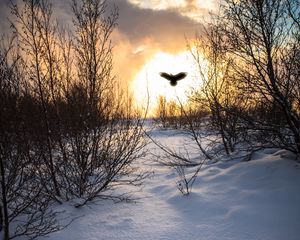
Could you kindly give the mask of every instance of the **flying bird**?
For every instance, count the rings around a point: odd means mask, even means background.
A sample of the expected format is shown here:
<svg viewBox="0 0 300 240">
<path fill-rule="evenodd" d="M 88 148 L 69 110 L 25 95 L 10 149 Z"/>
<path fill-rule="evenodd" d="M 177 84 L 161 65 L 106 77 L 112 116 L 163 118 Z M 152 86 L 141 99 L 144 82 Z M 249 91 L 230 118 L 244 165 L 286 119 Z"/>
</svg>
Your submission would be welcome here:
<svg viewBox="0 0 300 240">
<path fill-rule="evenodd" d="M 177 81 L 184 79 L 187 75 L 187 73 L 185 72 L 181 72 L 175 75 L 166 73 L 161 71 L 160 76 L 170 81 L 170 85 L 172 86 L 176 86 L 177 85 Z"/>
</svg>

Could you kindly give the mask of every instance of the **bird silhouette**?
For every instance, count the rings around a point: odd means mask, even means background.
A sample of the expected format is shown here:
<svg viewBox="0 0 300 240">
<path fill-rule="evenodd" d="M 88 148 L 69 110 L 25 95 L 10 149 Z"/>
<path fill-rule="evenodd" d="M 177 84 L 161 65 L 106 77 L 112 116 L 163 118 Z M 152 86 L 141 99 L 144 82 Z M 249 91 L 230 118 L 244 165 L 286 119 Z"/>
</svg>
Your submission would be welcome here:
<svg viewBox="0 0 300 240">
<path fill-rule="evenodd" d="M 161 71 L 160 76 L 170 81 L 170 85 L 172 86 L 176 86 L 177 85 L 177 81 L 184 79 L 187 75 L 187 73 L 185 72 L 181 72 L 175 75 L 166 73 Z"/>
</svg>

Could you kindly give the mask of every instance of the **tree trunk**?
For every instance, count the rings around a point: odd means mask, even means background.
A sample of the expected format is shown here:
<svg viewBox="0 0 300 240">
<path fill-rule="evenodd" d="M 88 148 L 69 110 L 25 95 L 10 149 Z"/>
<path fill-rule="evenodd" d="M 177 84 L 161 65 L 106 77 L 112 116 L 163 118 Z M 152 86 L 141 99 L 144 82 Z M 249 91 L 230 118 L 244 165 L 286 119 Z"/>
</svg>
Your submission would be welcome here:
<svg viewBox="0 0 300 240">
<path fill-rule="evenodd" d="M 7 201 L 6 192 L 5 173 L 3 161 L 3 159 L 1 156 L 0 160 L 0 164 L 1 182 L 2 200 L 3 207 L 2 205 L 1 208 L 1 224 L 3 227 L 4 234 L 3 236 L 3 240 L 9 240 L 9 225 L 8 216 Z M 3 216 L 2 213 L 2 208 L 3 210 Z M 4 217 L 3 221 L 2 218 L 2 217 Z"/>
</svg>

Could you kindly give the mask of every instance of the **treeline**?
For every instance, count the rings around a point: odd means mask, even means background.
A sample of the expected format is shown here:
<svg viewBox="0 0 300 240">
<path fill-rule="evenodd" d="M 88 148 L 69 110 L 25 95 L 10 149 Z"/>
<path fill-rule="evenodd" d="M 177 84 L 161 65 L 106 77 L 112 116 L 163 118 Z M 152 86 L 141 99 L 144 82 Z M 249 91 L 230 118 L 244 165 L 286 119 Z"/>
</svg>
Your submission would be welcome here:
<svg viewBox="0 0 300 240">
<path fill-rule="evenodd" d="M 203 84 L 190 95 L 190 102 L 193 110 L 191 115 L 187 107 L 180 104 L 176 107 L 182 110 L 177 116 L 182 126 L 192 129 L 204 121 L 217 133 L 225 151 L 229 155 L 235 151 L 237 146 L 243 143 L 247 143 L 254 148 L 267 147 L 277 147 L 289 150 L 297 154 L 300 154 L 300 3 L 296 0 L 224 0 L 216 16 L 211 14 L 211 21 L 206 24 L 197 36 L 195 41 L 189 43 L 189 49 L 199 69 Z M 176 121 L 172 120 L 171 105 L 160 99 L 158 114 L 162 122 L 176 127 Z"/>
<path fill-rule="evenodd" d="M 142 153 L 141 148 L 145 145 L 142 129 L 142 124 L 133 111 L 128 112 L 129 107 L 124 105 L 126 94 L 122 93 L 116 78 L 112 74 L 112 47 L 110 38 L 118 17 L 117 9 L 107 12 L 106 1 L 98 0 L 72 1 L 73 19 L 72 31 L 62 30 L 53 17 L 51 5 L 48 0 L 24 0 L 21 4 L 11 6 L 13 35 L 1 38 L 0 57 L 0 169 L 1 177 L 0 228 L 4 240 L 25 236 L 31 239 L 62 229 L 57 218 L 58 214 L 52 207 L 54 203 L 69 201 L 76 207 L 80 207 L 97 198 L 120 200 L 125 199 L 126 195 L 114 189 L 123 184 L 139 185 L 143 177 L 132 164 Z"/>
</svg>

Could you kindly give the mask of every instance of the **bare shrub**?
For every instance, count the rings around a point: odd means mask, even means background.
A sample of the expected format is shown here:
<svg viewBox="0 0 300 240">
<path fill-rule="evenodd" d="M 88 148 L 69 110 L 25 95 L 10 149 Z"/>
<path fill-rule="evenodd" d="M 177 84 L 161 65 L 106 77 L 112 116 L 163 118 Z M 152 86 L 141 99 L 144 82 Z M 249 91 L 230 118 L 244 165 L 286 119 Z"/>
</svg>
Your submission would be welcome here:
<svg viewBox="0 0 300 240">
<path fill-rule="evenodd" d="M 163 128 L 168 128 L 166 127 L 173 128 L 178 128 L 183 127 L 183 118 L 181 110 L 180 104 L 175 101 L 176 100 L 167 101 L 167 99 L 163 96 L 159 96 L 157 100 L 157 105 L 155 115 L 156 120 L 157 124 L 161 126 Z"/>
<path fill-rule="evenodd" d="M 98 0 L 73 1 L 74 23 L 73 41 L 64 31 L 59 31 L 57 24 L 53 21 L 51 4 L 47 0 L 37 1 L 24 0 L 21 4 L 12 5 L 14 41 L 10 41 L 7 48 L 0 46 L 0 154 L 1 186 L 0 225 L 3 230 L 5 240 L 21 236 L 35 238 L 61 229 L 57 222 L 57 212 L 51 210 L 55 203 L 60 203 L 71 200 L 77 208 L 96 199 L 106 199 L 123 200 L 131 197 L 118 187 L 124 185 L 139 186 L 147 174 L 138 171 L 136 160 L 144 153 L 142 149 L 146 143 L 143 131 L 143 121 L 139 120 L 141 116 L 133 112 L 129 112 L 130 106 L 124 106 L 123 101 L 131 102 L 122 94 L 115 77 L 112 73 L 112 46 L 110 38 L 118 16 L 117 9 L 107 14 L 106 1 Z"/>
<path fill-rule="evenodd" d="M 21 80 L 23 76 L 20 70 L 21 65 L 21 60 L 19 56 L 13 54 L 13 46 L 14 42 L 13 39 L 5 46 L 1 46 L 0 53 L 0 158 L 0 173 L 1 177 L 0 182 L 1 186 L 0 221 L 1 230 L 3 227 L 3 237 L 6 240 L 21 236 L 26 236 L 31 239 L 59 230 L 60 228 L 56 221 L 57 212 L 53 211 L 49 208 L 51 199 L 44 195 L 44 188 L 37 172 L 37 163 L 39 165 L 41 156 L 38 151 L 34 151 L 34 140 L 32 137 L 32 128 L 28 128 L 28 115 L 24 114 L 34 109 L 30 107 L 37 105 L 33 98 L 28 99 L 24 93 Z M 5 43 L 4 38 L 1 43 Z"/>
<path fill-rule="evenodd" d="M 202 86 L 192 92 L 190 96 L 192 102 L 193 102 L 200 107 L 204 104 L 209 111 L 210 118 L 209 123 L 212 129 L 220 136 L 225 152 L 228 155 L 234 152 L 237 144 L 241 141 L 242 131 L 245 131 L 241 126 L 241 117 L 248 104 L 247 96 L 240 91 L 239 83 L 234 74 L 234 59 L 228 54 L 224 40 L 225 36 L 222 35 L 219 24 L 218 22 L 211 22 L 205 29 L 202 35 L 198 35 L 196 39 L 193 43 L 189 44 L 189 48 L 192 55 L 199 70 L 200 75 L 203 82 Z M 203 59 L 205 60 L 203 64 Z"/>
<path fill-rule="evenodd" d="M 106 18 L 106 2 L 98 0 L 88 1 L 84 0 L 81 2 L 73 1 L 72 7 L 74 12 L 75 40 L 73 47 L 76 60 L 76 67 L 75 76 L 65 96 L 65 100 L 61 100 L 61 105 L 64 110 L 63 127 L 65 132 L 64 139 L 66 144 L 63 150 L 63 156 L 59 170 L 62 176 L 62 182 L 64 186 L 66 199 L 77 197 L 81 200 L 75 205 L 79 207 L 97 198 L 120 198 L 121 194 L 114 193 L 110 191 L 117 186 L 125 184 L 138 185 L 144 177 L 144 174 L 131 175 L 137 170 L 133 165 L 135 160 L 143 154 L 141 150 L 145 144 L 142 131 L 143 123 L 124 110 L 122 103 L 123 97 L 117 86 L 117 82 L 112 73 L 112 45 L 110 41 L 110 36 L 116 23 L 118 15 L 116 9 Z"/>
<path fill-rule="evenodd" d="M 278 121 L 270 126 L 267 126 L 271 122 L 267 120 L 259 122 L 271 133 L 272 137 L 267 140 L 275 146 L 285 148 L 298 154 L 300 150 L 299 129 L 300 124 L 299 110 L 299 74 L 297 65 L 299 62 L 299 16 L 296 9 L 299 4 L 297 1 L 246 1 L 248 0 L 238 2 L 229 0 L 224 3 L 224 12 L 223 17 L 222 34 L 226 37 L 227 51 L 236 58 L 235 71 L 237 76 L 245 85 L 245 90 L 252 93 L 257 102 L 269 102 L 271 106 L 277 106 L 284 117 L 284 122 Z M 256 119 L 254 115 L 252 119 Z M 264 117 L 267 119 L 268 115 Z"/>
</svg>

